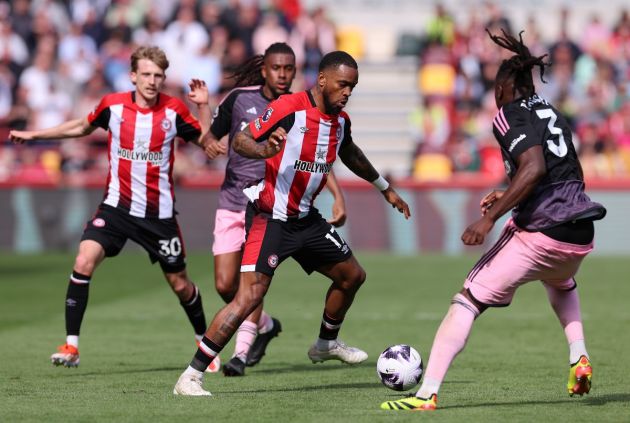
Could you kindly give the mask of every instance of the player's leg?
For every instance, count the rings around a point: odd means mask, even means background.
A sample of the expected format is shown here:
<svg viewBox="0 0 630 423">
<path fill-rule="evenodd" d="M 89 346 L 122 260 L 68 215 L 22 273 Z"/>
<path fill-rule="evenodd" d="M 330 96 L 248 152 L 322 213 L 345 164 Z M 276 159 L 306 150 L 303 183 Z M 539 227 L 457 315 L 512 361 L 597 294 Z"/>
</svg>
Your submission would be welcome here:
<svg viewBox="0 0 630 423">
<path fill-rule="evenodd" d="M 238 250 L 220 254 L 216 254 L 218 245 L 225 249 L 227 242 L 226 236 L 217 237 L 217 227 L 215 224 L 215 242 L 213 246 L 214 260 L 215 288 L 224 301 L 228 303 L 233 299 L 238 289 L 240 276 L 240 268 L 242 256 L 242 241 L 239 243 L 233 243 L 233 249 L 238 245 Z M 262 303 L 254 313 L 246 318 L 237 331 L 235 341 L 235 350 L 230 360 L 223 365 L 223 371 L 226 376 L 243 376 L 248 354 L 253 343 L 258 333 L 257 329 L 258 323 L 262 308 Z"/>
<path fill-rule="evenodd" d="M 339 360 L 346 363 L 353 364 L 363 362 L 368 358 L 367 353 L 357 348 L 347 346 L 338 339 L 338 334 L 347 312 L 353 302 L 356 293 L 366 279 L 366 273 L 353 255 L 343 262 L 321 266 L 316 270 L 333 280 L 328 290 L 318 338 L 308 351 L 308 355 L 313 363 L 322 362 L 328 360 Z"/>
<path fill-rule="evenodd" d="M 567 289 L 562 289 L 546 283 L 544 283 L 550 303 L 562 326 L 569 346 L 569 362 L 570 366 L 569 379 L 567 385 L 568 392 L 572 396 L 576 394 L 581 395 L 590 391 L 592 375 L 592 367 L 588 353 L 586 349 L 581 314 L 579 297 L 576 284 L 573 279 L 567 281 L 573 283 L 573 288 Z"/>
<path fill-rule="evenodd" d="M 436 333 L 421 386 L 414 397 L 393 401 L 387 401 L 381 404 L 381 409 L 390 410 L 434 410 L 437 406 L 437 396 L 441 385 L 454 358 L 464 349 L 475 319 L 489 306 L 508 306 L 517 286 L 528 277 L 531 261 L 524 250 L 522 242 L 514 242 L 515 225 L 508 222 L 498 240 L 481 258 L 469 273 L 463 289 L 453 297 L 448 311 Z"/>
<path fill-rule="evenodd" d="M 228 303 L 232 300 L 239 286 L 240 268 L 242 257 L 242 251 L 246 236 L 246 223 L 251 221 L 253 210 L 247 212 L 250 213 L 219 209 L 215 215 L 214 238 L 212 249 L 214 261 L 215 288 L 224 301 Z M 225 376 L 244 376 L 245 365 L 254 365 L 260 361 L 270 341 L 280 332 L 281 328 L 279 321 L 272 318 L 262 310 L 262 303 L 243 323 L 236 334 L 234 354 L 229 362 L 224 365 L 223 369 Z"/>
<path fill-rule="evenodd" d="M 179 395 L 199 396 L 210 395 L 210 393 L 202 388 L 203 372 L 228 342 L 248 315 L 260 304 L 271 282 L 272 277 L 258 272 L 246 272 L 241 275 L 240 287 L 232 301 L 225 306 L 216 314 L 206 332 L 188 368 L 183 372 L 175 386 L 173 393 Z"/>
<path fill-rule="evenodd" d="M 453 360 L 464 348 L 472 328 L 474 321 L 486 307 L 478 304 L 464 288 L 452 298 L 451 304 L 435 335 L 427 366 L 421 386 L 415 396 L 396 401 L 387 401 L 381 405 L 381 409 L 396 410 L 414 409 L 419 410 L 434 410 L 437 406 L 437 394 L 449 368 Z"/>
<path fill-rule="evenodd" d="M 199 289 L 189 278 L 185 269 L 179 271 L 173 272 L 165 270 L 164 275 L 172 290 L 178 298 L 194 330 L 196 340 L 200 342 L 207 327 L 205 316 L 202 303 L 202 297 Z"/>
<path fill-rule="evenodd" d="M 338 340 L 338 334 L 346 314 L 352 303 L 356 293 L 367 277 L 365 272 L 353 255 L 351 250 L 343 238 L 337 233 L 335 229 L 318 214 L 306 218 L 299 233 L 302 246 L 293 256 L 308 274 L 315 270 L 332 280 L 326 296 L 325 305 L 318 338 L 308 351 L 308 357 L 315 363 L 333 359 L 352 364 L 361 362 L 367 359 L 367 353 L 357 348 L 348 347 L 342 342 Z"/>
<path fill-rule="evenodd" d="M 253 217 L 244 251 L 240 277 L 239 288 L 233 300 L 220 310 L 213 319 L 193 359 L 187 369 L 183 372 L 174 388 L 174 394 L 196 396 L 211 394 L 202 388 L 203 371 L 221 351 L 245 319 L 249 315 L 261 304 L 271 282 L 275 269 L 288 254 L 284 254 L 283 249 L 285 242 L 284 226 L 278 222 L 274 222 L 261 215 L 257 215 Z"/>
<path fill-rule="evenodd" d="M 66 367 L 75 367 L 79 365 L 79 350 L 78 352 L 80 330 L 85 311 L 87 307 L 89 292 L 89 284 L 93 273 L 96 267 L 102 262 L 105 257 L 105 252 L 100 244 L 92 240 L 84 240 L 79 245 L 79 250 L 75 260 L 66 295 L 65 306 L 66 343 L 58 347 L 58 352 L 51 355 L 51 360 L 53 364 L 57 366 L 62 365 Z"/>
<path fill-rule="evenodd" d="M 79 363 L 79 354 L 78 347 L 80 330 L 88 301 L 90 283 L 93 273 L 97 267 L 105 258 L 117 255 L 124 245 L 126 238 L 122 232 L 124 228 L 124 222 L 114 209 L 102 206 L 97 211 L 94 217 L 87 223 L 81 239 L 68 286 L 65 303 L 66 343 L 58 348 L 58 352 L 51 355 L 51 361 L 56 365 L 62 365 L 68 367 L 76 367 Z"/>
</svg>

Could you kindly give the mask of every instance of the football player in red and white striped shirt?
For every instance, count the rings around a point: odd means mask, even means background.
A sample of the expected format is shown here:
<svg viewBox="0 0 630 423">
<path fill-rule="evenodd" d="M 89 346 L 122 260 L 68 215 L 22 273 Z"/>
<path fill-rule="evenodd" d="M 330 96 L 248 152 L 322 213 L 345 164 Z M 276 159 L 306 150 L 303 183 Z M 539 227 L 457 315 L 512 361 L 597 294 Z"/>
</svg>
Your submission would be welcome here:
<svg viewBox="0 0 630 423">
<path fill-rule="evenodd" d="M 247 235 L 241 266 L 241 280 L 235 298 L 215 315 L 189 367 L 183 372 L 174 388 L 174 394 L 195 396 L 210 395 L 202 386 L 203 372 L 227 343 L 243 321 L 261 302 L 270 285 L 276 268 L 286 258 L 293 257 L 309 275 L 315 270 L 331 279 L 332 283 L 327 293 L 319 337 L 308 351 L 308 356 L 314 363 L 329 360 L 339 360 L 350 364 L 359 363 L 367 359 L 367 352 L 347 346 L 337 338 L 341 325 L 358 289 L 367 277 L 345 241 L 313 206 L 314 199 L 322 189 L 338 155 L 347 167 L 360 177 L 374 184 L 382 193 L 386 201 L 408 218 L 410 214 L 409 207 L 379 174 L 352 139 L 349 116 L 342 111 L 358 81 L 358 65 L 350 55 L 339 50 L 326 55 L 319 64 L 318 84 L 309 91 L 281 96 L 270 104 L 262 115 L 237 134 L 233 142 L 234 150 L 245 157 L 265 159 L 265 177 L 258 184 L 244 190 L 250 199 L 249 208 L 254 216 L 247 223 Z"/>
<path fill-rule="evenodd" d="M 75 367 L 79 364 L 78 341 L 80 328 L 88 299 L 89 282 L 95 270 L 104 259 L 119 254 L 128 238 L 134 240 L 147 251 L 152 262 L 159 261 L 167 281 L 179 299 L 194 329 L 198 342 L 202 338 L 206 325 L 199 288 L 187 277 L 184 246 L 174 211 L 174 195 L 172 174 L 176 136 L 201 146 L 201 135 L 209 130 L 211 112 L 208 103 L 208 91 L 204 81 L 191 80 L 189 99 L 198 106 L 199 122 L 181 100 L 161 93 L 169 63 L 165 53 L 156 47 L 140 47 L 131 56 L 131 80 L 135 86 L 135 91 L 106 95 L 87 117 L 69 121 L 52 128 L 33 131 L 11 131 L 10 138 L 17 143 L 38 139 L 59 139 L 86 136 L 99 127 L 108 131 L 109 174 L 107 180 L 104 198 L 95 215 L 87 224 L 80 243 L 66 297 L 66 342 L 51 358 L 53 364 Z"/>
</svg>

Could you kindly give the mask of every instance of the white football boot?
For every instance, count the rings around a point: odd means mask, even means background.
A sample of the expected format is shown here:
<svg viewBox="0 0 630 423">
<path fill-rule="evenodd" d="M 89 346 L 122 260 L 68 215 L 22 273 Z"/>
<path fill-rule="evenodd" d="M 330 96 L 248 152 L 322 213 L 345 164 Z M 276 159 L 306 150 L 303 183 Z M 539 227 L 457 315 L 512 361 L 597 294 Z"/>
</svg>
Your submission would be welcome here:
<svg viewBox="0 0 630 423">
<path fill-rule="evenodd" d="M 329 360 L 338 360 L 348 364 L 357 364 L 365 361 L 368 357 L 367 353 L 357 348 L 348 346 L 339 340 L 337 340 L 328 350 L 321 350 L 317 348 L 317 343 L 313 344 L 308 351 L 308 356 L 313 363 L 323 362 Z"/>
<path fill-rule="evenodd" d="M 190 396 L 211 396 L 212 394 L 208 391 L 204 390 L 202 386 L 202 379 L 194 375 L 191 375 L 186 373 L 182 373 L 177 382 L 173 390 L 173 394 L 177 395 Z"/>
</svg>

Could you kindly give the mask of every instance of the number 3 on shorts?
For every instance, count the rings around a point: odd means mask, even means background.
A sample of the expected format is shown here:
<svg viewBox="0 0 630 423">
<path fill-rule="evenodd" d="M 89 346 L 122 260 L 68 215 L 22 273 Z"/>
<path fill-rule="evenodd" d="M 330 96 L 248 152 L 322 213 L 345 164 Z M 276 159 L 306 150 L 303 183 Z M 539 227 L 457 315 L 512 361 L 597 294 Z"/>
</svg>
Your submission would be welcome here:
<svg viewBox="0 0 630 423">
<path fill-rule="evenodd" d="M 180 238 L 175 237 L 170 240 L 159 240 L 160 248 L 160 254 L 164 256 L 179 256 L 182 250 Z"/>
</svg>

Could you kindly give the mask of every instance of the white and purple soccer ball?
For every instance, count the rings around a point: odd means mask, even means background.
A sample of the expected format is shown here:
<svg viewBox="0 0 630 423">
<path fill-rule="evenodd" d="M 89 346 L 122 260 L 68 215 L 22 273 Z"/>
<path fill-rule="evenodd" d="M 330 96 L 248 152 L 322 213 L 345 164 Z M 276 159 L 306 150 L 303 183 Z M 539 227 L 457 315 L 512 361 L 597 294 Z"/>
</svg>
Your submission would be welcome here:
<svg viewBox="0 0 630 423">
<path fill-rule="evenodd" d="M 398 391 L 405 391 L 411 389 L 419 383 L 423 373 L 423 363 L 420 354 L 411 346 L 403 344 L 397 344 L 389 347 L 380 354 L 377 363 L 377 373 L 379 378 L 384 385 L 389 388 Z"/>
</svg>

